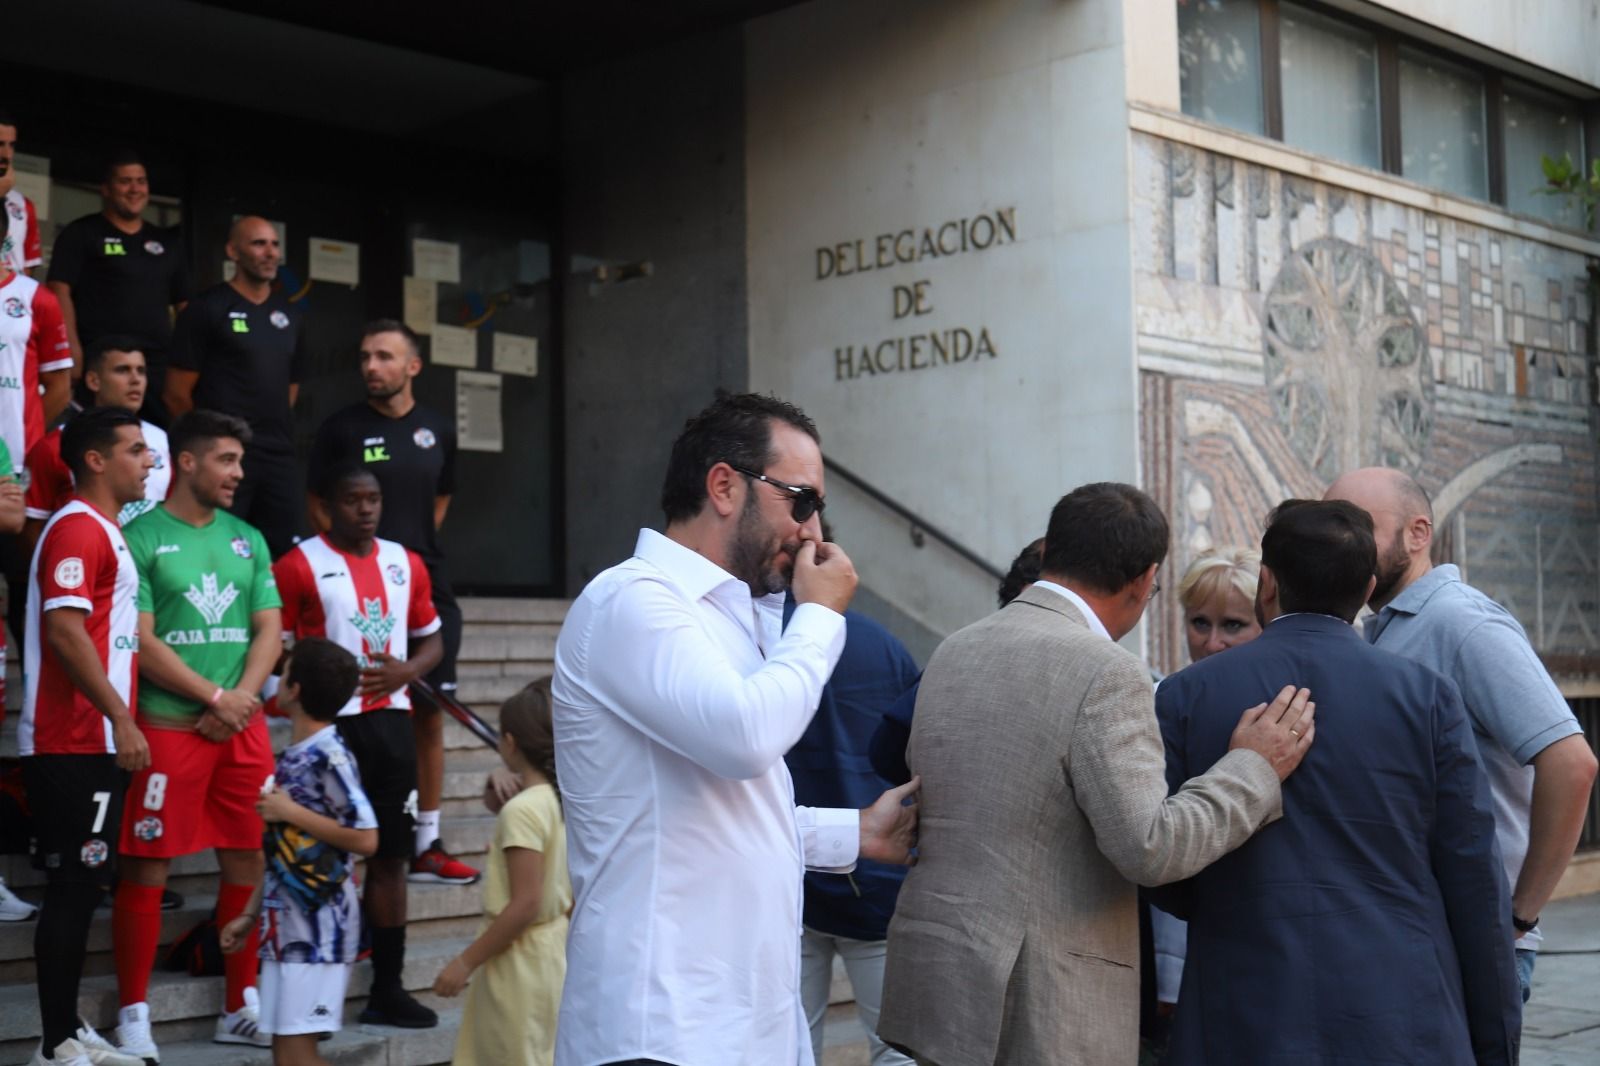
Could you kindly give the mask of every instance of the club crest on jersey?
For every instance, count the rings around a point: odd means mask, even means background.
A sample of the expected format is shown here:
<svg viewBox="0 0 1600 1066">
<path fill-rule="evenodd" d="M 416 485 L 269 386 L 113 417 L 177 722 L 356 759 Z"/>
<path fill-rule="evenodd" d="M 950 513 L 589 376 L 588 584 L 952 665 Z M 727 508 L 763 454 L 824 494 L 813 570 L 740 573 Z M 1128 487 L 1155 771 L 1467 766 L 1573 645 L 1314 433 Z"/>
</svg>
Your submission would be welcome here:
<svg viewBox="0 0 1600 1066">
<path fill-rule="evenodd" d="M 109 859 L 109 847 L 105 841 L 97 838 L 92 838 L 84 843 L 80 852 L 80 859 L 83 866 L 92 869 L 102 865 Z"/>
<path fill-rule="evenodd" d="M 407 581 L 407 575 L 404 568 L 398 564 L 390 563 L 385 569 L 391 583 L 397 586 L 404 586 Z"/>
<path fill-rule="evenodd" d="M 192 583 L 184 594 L 186 600 L 199 611 L 208 624 L 214 626 L 220 625 L 223 617 L 238 595 L 237 587 L 231 582 L 224 588 L 219 588 L 217 576 L 214 572 L 201 575 L 201 586 L 198 590 Z"/>
<path fill-rule="evenodd" d="M 148 816 L 139 820 L 133 827 L 133 835 L 138 839 L 145 842 L 151 842 L 161 837 L 164 831 L 164 825 L 160 818 L 153 816 Z"/>
<path fill-rule="evenodd" d="M 248 540 L 242 537 L 236 537 L 231 540 L 230 545 L 234 553 L 241 558 L 246 559 L 252 558 L 253 550 Z"/>
<path fill-rule="evenodd" d="M 57 585 L 65 589 L 75 589 L 81 587 L 84 582 L 84 567 L 82 559 L 77 557 L 70 557 L 60 561 L 54 571 L 54 580 Z"/>
<path fill-rule="evenodd" d="M 13 318 L 20 318 L 24 317 L 25 311 L 25 307 L 21 299 L 13 296 L 5 299 L 4 306 L 4 311 L 7 316 Z"/>
<path fill-rule="evenodd" d="M 286 329 L 290 324 L 290 320 L 287 314 L 280 310 L 274 310 L 269 317 L 271 324 L 279 329 Z"/>
<path fill-rule="evenodd" d="M 384 652 L 388 648 L 389 640 L 394 628 L 395 619 L 385 611 L 382 600 L 361 598 L 362 612 L 351 616 L 350 622 L 362 636 L 370 653 Z"/>
<path fill-rule="evenodd" d="M 161 242 L 154 240 L 147 240 L 143 246 L 145 251 L 151 255 L 160 255 L 164 254 L 165 248 Z"/>
<path fill-rule="evenodd" d="M 8 201 L 7 204 L 8 210 L 12 218 L 20 221 L 25 218 L 25 211 L 23 207 L 16 202 Z"/>
<path fill-rule="evenodd" d="M 437 442 L 435 434 L 428 427 L 421 427 L 414 431 L 413 440 L 417 447 L 424 449 L 429 449 L 435 446 Z"/>
</svg>

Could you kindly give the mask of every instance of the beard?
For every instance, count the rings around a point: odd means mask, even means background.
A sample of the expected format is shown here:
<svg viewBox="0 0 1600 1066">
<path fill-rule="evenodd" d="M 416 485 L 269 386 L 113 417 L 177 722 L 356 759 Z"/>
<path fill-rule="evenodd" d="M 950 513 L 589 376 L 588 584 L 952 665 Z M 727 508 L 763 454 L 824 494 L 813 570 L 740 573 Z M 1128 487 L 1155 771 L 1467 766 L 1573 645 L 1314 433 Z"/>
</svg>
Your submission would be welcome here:
<svg viewBox="0 0 1600 1066">
<path fill-rule="evenodd" d="M 382 382 L 367 382 L 366 389 L 368 398 L 374 400 L 385 401 L 399 394 L 404 388 L 404 380 L 392 386 Z"/>
<path fill-rule="evenodd" d="M 1394 595 L 1409 566 L 1410 558 L 1404 544 L 1404 530 L 1398 530 L 1389 544 L 1380 552 L 1375 572 L 1376 583 L 1369 603 L 1387 603 Z"/>
<path fill-rule="evenodd" d="M 783 593 L 789 588 L 793 572 L 793 559 L 800 546 L 800 542 L 784 543 L 777 539 L 762 518 L 756 496 L 753 492 L 748 495 L 735 530 L 729 552 L 730 572 L 748 585 L 756 596 Z M 789 562 L 785 565 L 776 564 L 777 555 L 785 551 L 789 553 Z"/>
</svg>

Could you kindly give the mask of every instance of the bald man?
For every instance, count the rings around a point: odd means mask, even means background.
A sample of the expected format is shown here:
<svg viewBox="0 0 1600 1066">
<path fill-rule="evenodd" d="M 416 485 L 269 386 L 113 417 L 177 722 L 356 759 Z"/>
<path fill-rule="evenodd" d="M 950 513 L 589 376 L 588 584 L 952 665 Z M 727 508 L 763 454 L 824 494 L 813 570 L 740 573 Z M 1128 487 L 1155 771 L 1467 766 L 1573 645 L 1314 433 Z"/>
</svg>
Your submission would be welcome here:
<svg viewBox="0 0 1600 1066">
<path fill-rule="evenodd" d="M 270 221 L 249 215 L 233 222 L 224 251 L 234 267 L 233 278 L 199 293 L 179 317 L 174 332 L 164 398 L 173 418 L 198 406 L 243 418 L 253 432 L 244 456 L 244 477 L 235 493 L 232 512 L 262 531 L 274 559 L 290 549 L 300 528 L 301 498 L 297 465 L 294 460 L 292 410 L 309 356 L 303 317 L 274 283 L 283 257 L 279 236 Z"/>
<path fill-rule="evenodd" d="M 1378 546 L 1376 585 L 1368 604 L 1375 613 L 1364 625 L 1370 643 L 1424 664 L 1457 682 L 1466 705 L 1495 800 L 1497 837 L 1512 894 L 1506 934 L 1515 939 L 1523 1000 L 1528 1000 L 1539 941 L 1538 917 L 1572 856 L 1581 831 L 1598 764 L 1570 708 L 1545 669 L 1516 618 L 1488 596 L 1462 581 L 1456 565 L 1433 566 L 1430 557 L 1434 515 L 1426 492 L 1406 474 L 1385 468 L 1368 468 L 1341 475 L 1323 497 L 1350 501 L 1371 513 Z"/>
</svg>

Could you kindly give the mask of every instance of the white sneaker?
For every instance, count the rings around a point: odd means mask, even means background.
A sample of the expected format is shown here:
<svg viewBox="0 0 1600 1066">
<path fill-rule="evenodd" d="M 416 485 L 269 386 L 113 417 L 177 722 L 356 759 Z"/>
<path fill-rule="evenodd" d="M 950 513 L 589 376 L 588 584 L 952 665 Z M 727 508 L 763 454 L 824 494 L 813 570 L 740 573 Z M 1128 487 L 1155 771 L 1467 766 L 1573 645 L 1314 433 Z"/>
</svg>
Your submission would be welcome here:
<svg viewBox="0 0 1600 1066">
<path fill-rule="evenodd" d="M 139 1056 L 120 1052 L 92 1027 L 86 1023 L 77 1030 L 76 1039 L 82 1045 L 89 1060 L 95 1066 L 145 1066 L 145 1060 Z"/>
<path fill-rule="evenodd" d="M 259 996 L 257 988 L 249 987 L 244 990 L 244 1004 L 239 1011 L 223 1013 L 218 1019 L 213 1040 L 218 1043 L 237 1044 L 265 1048 L 272 1047 L 272 1036 L 260 1031 Z"/>
<path fill-rule="evenodd" d="M 53 1058 L 45 1059 L 42 1044 L 31 1060 L 29 1066 L 95 1066 L 82 1045 L 75 1039 L 69 1038 L 64 1040 L 54 1049 Z"/>
<path fill-rule="evenodd" d="M 30 920 L 37 915 L 37 907 L 22 900 L 13 894 L 6 886 L 3 879 L 0 879 L 0 921 L 17 922 Z"/>
<path fill-rule="evenodd" d="M 120 1054 L 141 1060 L 141 1066 L 153 1066 L 160 1061 L 159 1051 L 152 1037 L 148 1003 L 136 1003 L 121 1008 L 118 1013 L 118 1024 L 116 1030 L 116 1049 Z"/>
</svg>

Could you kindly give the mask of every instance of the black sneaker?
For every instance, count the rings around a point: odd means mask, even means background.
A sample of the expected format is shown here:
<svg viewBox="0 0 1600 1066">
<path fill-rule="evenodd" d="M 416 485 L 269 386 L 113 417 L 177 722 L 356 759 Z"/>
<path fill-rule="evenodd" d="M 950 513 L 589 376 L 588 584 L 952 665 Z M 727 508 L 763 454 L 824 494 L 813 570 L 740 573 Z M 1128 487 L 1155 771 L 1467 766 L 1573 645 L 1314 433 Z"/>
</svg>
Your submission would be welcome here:
<svg viewBox="0 0 1600 1066">
<path fill-rule="evenodd" d="M 179 893 L 167 887 L 163 892 L 160 908 L 164 911 L 180 910 L 184 905 L 184 897 Z"/>
<path fill-rule="evenodd" d="M 420 1003 L 404 989 L 395 988 L 382 991 L 374 990 L 359 1016 L 360 1023 L 414 1029 L 434 1028 L 438 1023 L 438 1016 L 433 1010 Z"/>
</svg>

